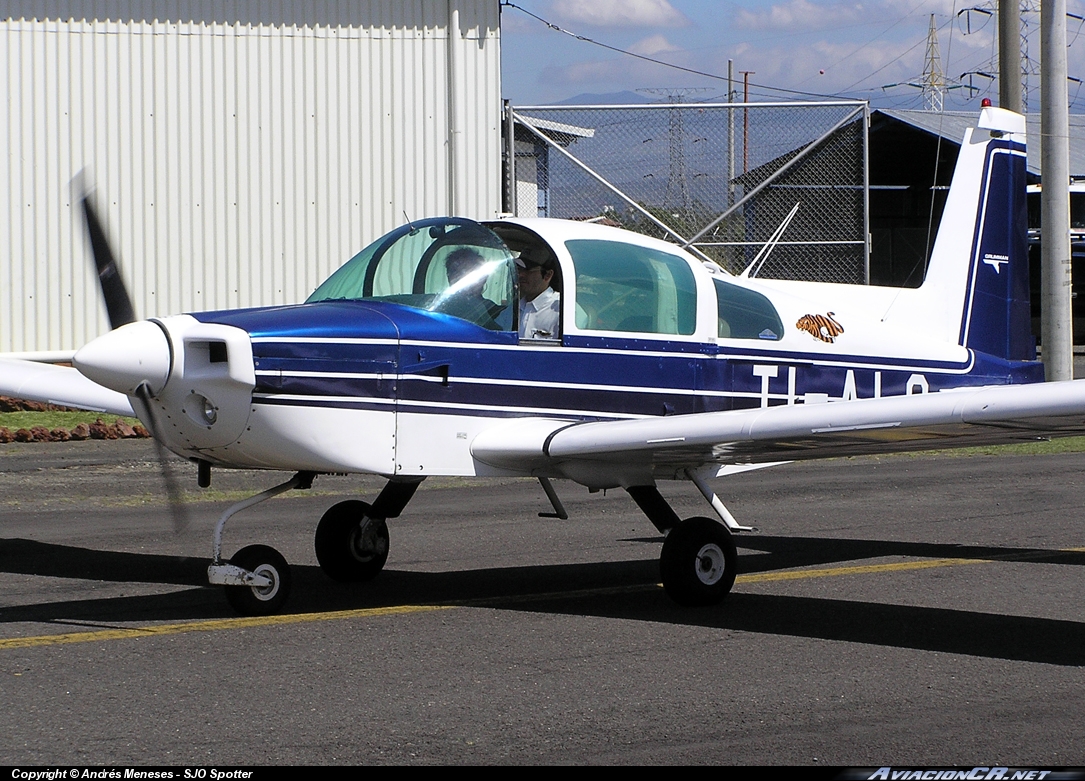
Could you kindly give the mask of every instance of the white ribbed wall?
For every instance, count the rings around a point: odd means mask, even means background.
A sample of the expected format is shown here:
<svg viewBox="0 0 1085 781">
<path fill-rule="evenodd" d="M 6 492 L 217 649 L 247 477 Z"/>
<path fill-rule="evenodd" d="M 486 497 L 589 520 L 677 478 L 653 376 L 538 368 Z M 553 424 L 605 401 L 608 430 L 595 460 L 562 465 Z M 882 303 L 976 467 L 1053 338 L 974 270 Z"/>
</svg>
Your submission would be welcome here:
<svg viewBox="0 0 1085 781">
<path fill-rule="evenodd" d="M 0 106 L 8 109 L 0 125 L 0 351 L 73 349 L 108 329 L 92 272 L 82 219 L 71 198 L 72 175 L 87 167 L 139 316 L 303 301 L 322 279 L 372 239 L 410 218 L 450 214 L 489 219 L 500 209 L 501 159 L 498 0 L 429 0 L 370 2 L 12 2 L 0 0 Z"/>
</svg>

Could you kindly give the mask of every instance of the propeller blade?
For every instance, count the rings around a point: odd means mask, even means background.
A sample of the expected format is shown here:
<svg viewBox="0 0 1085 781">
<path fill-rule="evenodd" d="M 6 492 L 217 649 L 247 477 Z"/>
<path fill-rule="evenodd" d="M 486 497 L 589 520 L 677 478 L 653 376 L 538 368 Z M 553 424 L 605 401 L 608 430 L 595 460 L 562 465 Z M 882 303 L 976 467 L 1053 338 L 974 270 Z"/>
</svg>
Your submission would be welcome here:
<svg viewBox="0 0 1085 781">
<path fill-rule="evenodd" d="M 147 424 L 154 439 L 161 471 L 166 488 L 170 514 L 173 521 L 175 532 L 180 533 L 188 526 L 188 514 L 181 489 L 173 470 L 170 454 L 161 442 L 159 422 L 153 408 L 152 392 L 149 385 L 145 382 L 136 387 L 136 397 L 143 407 L 146 414 L 140 416 Z"/>
<path fill-rule="evenodd" d="M 94 259 L 98 274 L 100 287 L 103 295 L 111 328 L 115 329 L 136 320 L 132 303 L 119 272 L 117 262 L 89 193 L 82 195 L 82 204 Z"/>
</svg>

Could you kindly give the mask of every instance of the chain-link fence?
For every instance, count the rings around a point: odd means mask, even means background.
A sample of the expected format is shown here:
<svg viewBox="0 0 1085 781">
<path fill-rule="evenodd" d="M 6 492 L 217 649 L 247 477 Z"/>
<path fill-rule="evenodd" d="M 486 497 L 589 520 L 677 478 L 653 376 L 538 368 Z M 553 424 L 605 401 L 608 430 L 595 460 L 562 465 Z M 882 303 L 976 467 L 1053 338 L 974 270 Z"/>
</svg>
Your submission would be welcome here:
<svg viewBox="0 0 1085 781">
<path fill-rule="evenodd" d="M 867 104 L 852 101 L 827 103 L 721 104 L 670 103 L 622 106 L 511 107 L 506 118 L 506 160 L 516 161 L 512 176 L 506 167 L 506 210 L 517 215 L 601 220 L 688 246 L 736 274 L 751 266 L 751 276 L 854 283 L 868 282 L 868 245 Z"/>
</svg>

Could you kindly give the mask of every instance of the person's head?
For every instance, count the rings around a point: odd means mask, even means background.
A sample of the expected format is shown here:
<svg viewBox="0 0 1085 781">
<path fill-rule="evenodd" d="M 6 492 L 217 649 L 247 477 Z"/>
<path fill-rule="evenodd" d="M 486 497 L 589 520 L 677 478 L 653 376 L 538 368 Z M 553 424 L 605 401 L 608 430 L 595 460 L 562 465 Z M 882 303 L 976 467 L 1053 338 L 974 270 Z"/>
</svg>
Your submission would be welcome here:
<svg viewBox="0 0 1085 781">
<path fill-rule="evenodd" d="M 464 278 L 481 268 L 485 261 L 479 252 L 471 247 L 460 247 L 449 254 L 445 260 L 447 274 L 450 285 L 455 285 Z M 485 284 L 486 277 L 480 274 L 477 283 L 473 282 L 465 286 L 464 289 L 476 289 L 481 290 Z"/>
<path fill-rule="evenodd" d="M 532 301 L 549 287 L 554 276 L 553 262 L 548 253 L 540 253 L 522 252 L 517 267 L 520 296 L 527 301 Z"/>
</svg>

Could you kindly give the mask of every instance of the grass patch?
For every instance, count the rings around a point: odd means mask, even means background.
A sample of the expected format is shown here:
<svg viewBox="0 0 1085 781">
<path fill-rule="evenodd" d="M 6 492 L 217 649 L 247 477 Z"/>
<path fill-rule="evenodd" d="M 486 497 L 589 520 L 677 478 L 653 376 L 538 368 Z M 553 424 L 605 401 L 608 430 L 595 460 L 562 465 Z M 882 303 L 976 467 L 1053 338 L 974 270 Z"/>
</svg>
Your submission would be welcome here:
<svg viewBox="0 0 1085 781">
<path fill-rule="evenodd" d="M 35 426 L 41 426 L 51 430 L 55 428 L 71 429 L 80 423 L 92 424 L 100 418 L 104 423 L 111 424 L 118 418 L 133 426 L 139 423 L 138 419 L 118 416 L 114 414 L 83 411 L 64 412 L 60 411 L 20 411 L 0 413 L 0 427 L 5 427 L 12 431 L 24 428 L 29 429 Z"/>
<path fill-rule="evenodd" d="M 948 456 L 957 457 L 1011 455 L 1043 455 L 1085 452 L 1085 436 L 1069 437 L 999 445 L 991 445 L 934 450 L 897 454 L 909 457 Z"/>
</svg>

